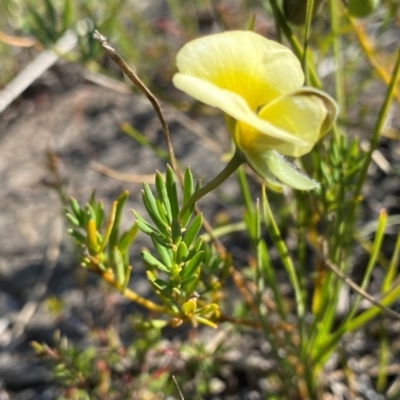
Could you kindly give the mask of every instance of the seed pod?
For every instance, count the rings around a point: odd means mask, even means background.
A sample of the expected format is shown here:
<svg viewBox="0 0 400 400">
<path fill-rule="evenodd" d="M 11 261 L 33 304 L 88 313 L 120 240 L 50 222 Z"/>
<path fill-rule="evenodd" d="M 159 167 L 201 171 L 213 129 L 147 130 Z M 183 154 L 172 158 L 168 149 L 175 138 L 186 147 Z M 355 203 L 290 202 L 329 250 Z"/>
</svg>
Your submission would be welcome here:
<svg viewBox="0 0 400 400">
<path fill-rule="evenodd" d="M 285 18 L 290 22 L 297 25 L 301 25 L 305 23 L 306 17 L 307 4 L 307 0 L 283 0 L 283 9 Z M 314 0 L 313 17 L 317 16 L 322 0 Z"/>
<path fill-rule="evenodd" d="M 379 3 L 379 0 L 348 0 L 348 3 L 347 7 L 350 15 L 357 18 L 362 18 L 366 17 L 372 13 L 377 7 Z"/>
</svg>

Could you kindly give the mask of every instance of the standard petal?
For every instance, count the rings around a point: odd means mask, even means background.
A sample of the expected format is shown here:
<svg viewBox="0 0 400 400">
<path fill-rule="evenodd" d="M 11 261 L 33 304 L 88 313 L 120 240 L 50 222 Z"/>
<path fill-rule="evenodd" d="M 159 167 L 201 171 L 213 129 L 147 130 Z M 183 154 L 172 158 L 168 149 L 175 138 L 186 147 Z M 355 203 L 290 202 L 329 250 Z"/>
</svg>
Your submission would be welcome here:
<svg viewBox="0 0 400 400">
<path fill-rule="evenodd" d="M 247 101 L 251 109 L 255 111 L 257 107 L 266 103 L 283 94 L 300 88 L 304 82 L 304 77 L 299 60 L 288 48 L 274 41 L 269 40 L 260 35 L 250 31 L 229 31 L 196 39 L 186 44 L 179 52 L 177 56 L 177 67 L 181 73 L 194 76 L 214 84 L 221 88 L 235 92 Z"/>
<path fill-rule="evenodd" d="M 299 147 L 309 145 L 303 139 L 275 126 L 268 121 L 264 119 L 259 118 L 256 113 L 252 111 L 247 102 L 238 94 L 221 88 L 209 82 L 196 77 L 191 76 L 180 73 L 176 73 L 173 78 L 173 82 L 176 87 L 196 99 L 206 104 L 219 108 L 226 113 L 235 119 L 253 128 L 253 131 L 257 133 L 257 137 L 261 135 L 257 132 L 263 132 L 263 135 L 273 141 L 274 137 L 278 143 L 282 143 L 282 141 L 292 143 Z M 240 145 L 243 143 L 251 143 L 251 137 L 242 142 L 239 136 L 239 140 L 234 139 L 239 148 L 244 151 L 248 151 L 247 147 Z"/>
<path fill-rule="evenodd" d="M 247 160 L 249 164 L 260 177 L 268 180 L 270 173 L 281 182 L 286 185 L 298 190 L 308 191 L 319 187 L 319 183 L 316 181 L 310 178 L 298 170 L 296 166 L 287 161 L 282 155 L 275 151 L 271 150 L 264 153 L 258 157 L 248 155 Z"/>
<path fill-rule="evenodd" d="M 261 151 L 267 150 L 272 148 L 285 155 L 294 157 L 298 157 L 307 153 L 311 150 L 322 135 L 326 120 L 329 113 L 324 101 L 315 93 L 302 88 L 302 90 L 280 98 L 264 106 L 259 113 L 259 117 L 266 120 L 279 129 L 283 130 L 306 143 L 306 146 L 299 146 L 293 142 L 289 142 L 275 141 L 271 144 L 271 139 L 261 134 L 257 138 L 253 146 Z"/>
</svg>

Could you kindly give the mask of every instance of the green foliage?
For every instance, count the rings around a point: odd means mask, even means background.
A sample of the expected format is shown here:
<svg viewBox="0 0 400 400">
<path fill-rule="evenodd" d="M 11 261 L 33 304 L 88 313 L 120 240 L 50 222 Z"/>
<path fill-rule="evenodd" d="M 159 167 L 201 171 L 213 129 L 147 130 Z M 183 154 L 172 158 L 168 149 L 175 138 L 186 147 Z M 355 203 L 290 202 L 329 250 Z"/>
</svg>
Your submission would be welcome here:
<svg viewBox="0 0 400 400">
<path fill-rule="evenodd" d="M 129 249 L 135 238 L 139 228 L 136 224 L 132 224 L 130 228 L 120 235 L 119 230 L 119 226 L 121 222 L 121 217 L 124 206 L 128 196 L 128 192 L 124 191 L 120 196 L 112 205 L 107 221 L 105 212 L 101 201 L 97 202 L 94 191 L 89 202 L 82 209 L 75 198 L 71 198 L 69 202 L 69 208 L 67 209 L 66 216 L 72 227 L 69 231 L 70 235 L 73 236 L 81 252 L 81 265 L 97 273 L 102 273 L 111 272 L 115 278 L 114 284 L 120 291 L 124 291 L 129 281 L 131 270 L 129 258 Z"/>
<path fill-rule="evenodd" d="M 77 389 L 76 398 L 86 399 L 87 391 L 91 387 L 99 386 L 101 381 L 101 372 L 97 369 L 93 367 L 95 363 L 96 355 L 96 349 L 93 347 L 88 347 L 84 349 L 80 349 L 73 345 L 69 345 L 67 338 L 61 338 L 57 332 L 54 339 L 55 341 L 55 347 L 51 348 L 47 345 L 42 345 L 36 342 L 32 342 L 32 346 L 38 357 L 50 359 L 54 364 L 53 370 L 55 379 L 62 385 L 68 387 L 73 387 Z"/>
<path fill-rule="evenodd" d="M 53 346 L 32 342 L 32 347 L 39 358 L 49 361 L 52 365 L 54 379 L 58 385 L 64 388 L 57 400 L 72 399 L 90 399 L 127 400 L 148 397 L 160 399 L 167 395 L 176 395 L 176 388 L 172 381 L 171 376 L 176 373 L 178 382 L 190 393 L 190 398 L 201 399 L 210 393 L 209 386 L 210 381 L 217 371 L 220 365 L 218 361 L 224 354 L 227 349 L 222 339 L 211 347 L 197 341 L 174 345 L 170 343 L 166 348 L 166 343 L 162 340 L 161 329 L 165 326 L 165 322 L 160 320 L 144 321 L 141 316 L 132 317 L 132 325 L 135 332 L 135 340 L 127 347 L 121 344 L 120 339 L 113 329 L 103 332 L 101 344 L 95 341 L 83 348 L 79 348 L 60 335 L 56 332 Z M 174 352 L 174 358 L 164 356 L 167 352 Z M 157 360 L 161 361 L 164 366 L 158 367 Z M 184 363 L 185 369 L 180 368 Z M 136 371 L 141 371 L 140 375 Z"/>
<path fill-rule="evenodd" d="M 230 258 L 222 259 L 208 244 L 203 243 L 199 235 L 203 221 L 201 213 L 193 218 L 194 203 L 180 216 L 181 209 L 178 198 L 177 183 L 172 169 L 168 166 L 165 181 L 159 172 L 156 176 L 156 196 L 147 183 L 143 183 L 142 200 L 153 225 L 149 223 L 141 216 L 133 210 L 136 220 L 128 230 L 121 234 L 119 232 L 122 212 L 129 193 L 124 191 L 113 204 L 107 219 L 101 202 L 97 202 L 94 193 L 86 206 L 82 209 L 75 199 L 70 199 L 66 216 L 73 227 L 68 231 L 75 239 L 81 251 L 81 262 L 82 266 L 102 276 L 107 282 L 138 303 L 152 310 L 162 311 L 171 318 L 170 324 L 176 326 L 187 320 L 196 326 L 200 323 L 213 327 L 217 326 L 212 320 L 219 317 L 219 308 L 217 304 L 207 302 L 207 292 L 212 296 L 221 288 L 221 283 L 217 284 L 221 279 L 226 279 Z M 157 305 L 138 296 L 128 289 L 131 270 L 129 259 L 129 250 L 139 229 L 150 237 L 156 251 L 156 257 L 148 250 L 142 250 L 141 255 L 144 264 L 149 285 L 163 305 Z M 185 173 L 182 200 L 187 202 L 195 190 L 191 172 L 188 168 Z"/>
<path fill-rule="evenodd" d="M 71 226 L 69 232 L 76 242 L 82 266 L 98 275 L 127 298 L 150 311 L 152 315 L 133 319 L 133 327 L 138 336 L 124 351 L 132 364 L 143 365 L 161 347 L 162 329 L 187 323 L 195 327 L 201 324 L 213 328 L 225 321 L 260 330 L 271 347 L 271 357 L 276 363 L 275 371 L 265 377 L 271 385 L 271 398 L 318 398 L 322 376 L 328 361 L 342 346 L 344 337 L 386 315 L 398 319 L 397 314 L 388 309 L 400 296 L 400 286 L 397 279 L 400 244 L 399 234 L 389 260 L 382 262 L 382 245 L 390 216 L 383 210 L 374 225 L 371 243 L 360 227 L 360 206 L 368 169 L 384 127 L 393 97 L 398 99 L 399 56 L 391 74 L 375 60 L 376 52 L 368 46 L 369 39 L 353 17 L 377 18 L 376 1 L 348 1 L 347 6 L 335 0 L 302 2 L 301 18 L 291 13 L 285 0 L 283 9 L 277 1 L 262 2 L 275 19 L 277 38 L 285 38 L 303 65 L 307 84 L 320 88 L 325 84 L 317 75 L 319 64 L 329 57 L 335 65 L 332 81 L 342 115 L 329 136 L 301 161 L 308 173 L 321 184 L 315 191 L 285 196 L 261 189 L 255 192 L 244 169 L 237 169 L 237 175 L 244 209 L 242 222 L 213 229 L 209 228 L 201 212 L 196 209 L 196 202 L 226 179 L 226 175 L 202 187 L 188 167 L 183 174 L 167 165 L 165 173 L 156 172 L 154 187 L 144 182 L 141 197 L 147 216 L 133 211 L 134 221 L 126 231 L 120 231 L 128 194 L 125 190 L 113 203 L 108 214 L 94 194 L 84 207 L 71 197 L 66 216 Z M 36 353 L 54 361 L 54 374 L 60 384 L 72 388 L 74 398 L 92 398 L 100 393 L 112 397 L 117 392 L 129 398 L 133 393 L 138 396 L 146 392 L 170 394 L 175 390 L 169 378 L 174 371 L 170 365 L 164 370 L 120 371 L 118 366 L 123 356 L 110 344 L 101 358 L 96 347 L 78 348 L 58 338 L 54 348 L 34 343 Z M 119 45 L 131 60 L 145 59 L 154 68 L 154 56 L 143 57 L 143 38 L 159 36 L 137 10 L 130 13 L 136 29 L 126 32 L 118 18 L 126 8 L 123 2 L 108 3 L 96 12 L 92 1 L 80 3 L 73 14 L 73 0 L 60 3 L 44 0 L 37 9 L 30 5 L 21 28 L 46 44 L 51 45 L 69 28 L 86 27 L 89 32 L 94 26 L 105 29 L 104 34 L 119 32 Z M 211 351 L 203 344 L 184 342 L 177 351 L 177 356 L 185 358 L 185 373 L 178 377 L 179 384 L 190 389 L 190 399 L 209 395 L 211 378 L 218 373 L 222 344 Z M 362 88 L 369 84 L 375 73 L 386 84 L 386 94 L 377 110 L 376 123 L 356 137 L 347 134 L 351 127 L 350 119 Z M 157 302 L 141 297 L 130 289 L 132 245 L 139 231 L 149 238 L 150 247 L 133 256 L 142 263 L 149 285 Z M 192 7 L 202 9 L 204 2 L 193 2 L 186 8 L 180 0 L 167 2 L 176 23 L 187 37 L 199 36 L 199 24 L 190 11 Z M 227 236 L 237 229 L 244 231 L 251 246 L 245 262 L 237 269 L 239 263 L 216 239 L 221 233 Z M 372 66 L 365 81 L 352 83 L 353 71 L 348 71 L 343 49 L 347 46 L 360 49 Z M 380 350 L 377 392 L 385 393 L 388 383 L 384 371 L 390 359 L 387 331 L 379 332 Z M 172 161 L 172 155 L 161 150 L 127 123 L 121 128 L 141 145 L 151 147 L 159 159 Z M 365 268 L 358 284 L 351 280 L 352 265 L 357 244 L 367 249 Z M 80 35 L 82 59 L 92 59 L 100 50 L 86 35 Z M 345 284 L 352 289 L 351 305 L 342 314 L 338 314 L 340 295 Z M 241 295 L 236 297 L 232 307 L 223 302 L 230 275 Z M 398 5 L 389 0 L 380 2 L 385 13 L 382 30 L 398 11 Z M 372 298 L 367 292 L 376 267 L 382 272 L 382 283 Z M 158 50 L 168 57 L 172 49 L 162 41 Z M 133 384 L 121 383 L 124 373 L 135 378 Z M 368 301 L 369 308 L 360 309 L 361 299 Z M 60 312 L 58 303 L 50 302 L 54 312 Z M 228 175 L 242 164 L 232 163 Z M 257 21 L 248 16 L 251 27 L 257 27 Z M 319 35 L 328 25 L 330 34 Z M 362 111 L 355 123 L 361 125 Z M 394 60 L 394 54 L 387 54 L 387 60 Z M 368 142 L 367 151 L 359 143 Z M 236 319 L 227 315 L 232 309 Z M 318 13 L 320 4 L 325 13 Z M 132 37 L 138 40 L 133 47 Z M 118 378 L 110 379 L 112 372 Z"/>
<path fill-rule="evenodd" d="M 189 168 L 185 171 L 182 192 L 182 208 L 179 203 L 177 185 L 174 174 L 171 168 L 167 167 L 165 179 L 157 172 L 155 181 L 156 195 L 154 195 L 148 184 L 143 183 L 142 201 L 154 226 L 146 222 L 144 218 L 134 211 L 135 216 L 140 230 L 151 238 L 158 257 L 153 256 L 148 250 L 142 250 L 141 256 L 145 264 L 148 280 L 155 293 L 164 305 L 170 314 L 174 316 L 174 325 L 178 325 L 184 320 L 189 320 L 196 326 L 199 322 L 213 327 L 216 325 L 209 319 L 219 315 L 218 305 L 214 303 L 204 304 L 199 294 L 214 290 L 210 283 L 215 278 L 201 275 L 210 271 L 220 264 L 221 260 L 211 263 L 204 259 L 205 250 L 200 248 L 204 247 L 211 252 L 212 250 L 198 238 L 203 221 L 201 213 L 193 218 L 194 204 L 180 216 L 180 211 L 194 193 L 193 177 Z"/>
</svg>

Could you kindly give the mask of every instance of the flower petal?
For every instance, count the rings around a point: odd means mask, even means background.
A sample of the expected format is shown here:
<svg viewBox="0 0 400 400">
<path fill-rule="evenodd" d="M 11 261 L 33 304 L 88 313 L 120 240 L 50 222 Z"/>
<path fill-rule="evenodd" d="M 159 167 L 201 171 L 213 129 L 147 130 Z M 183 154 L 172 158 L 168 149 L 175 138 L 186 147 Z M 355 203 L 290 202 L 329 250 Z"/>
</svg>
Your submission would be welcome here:
<svg viewBox="0 0 400 400">
<path fill-rule="evenodd" d="M 301 138 L 297 137 L 291 133 L 273 125 L 264 119 L 259 118 L 250 108 L 247 102 L 239 95 L 233 92 L 220 88 L 213 84 L 196 77 L 191 76 L 180 73 L 176 73 L 173 78 L 173 82 L 176 87 L 196 99 L 206 104 L 219 108 L 235 119 L 244 123 L 255 129 L 254 132 L 264 132 L 266 137 L 270 138 L 276 138 L 279 143 L 283 141 L 295 144 L 299 147 L 309 145 Z M 247 148 L 242 148 L 234 137 L 236 143 L 241 150 L 247 151 Z"/>
<path fill-rule="evenodd" d="M 330 96 L 326 93 L 318 89 L 311 87 L 304 87 L 298 91 L 298 94 L 315 96 L 319 98 L 323 101 L 325 106 L 327 110 L 327 115 L 323 123 L 321 130 L 321 137 L 327 133 L 332 127 L 339 113 L 339 107 L 335 100 Z"/>
<path fill-rule="evenodd" d="M 260 35 L 250 31 L 229 31 L 196 39 L 186 44 L 179 52 L 177 56 L 177 66 L 179 71 L 184 74 L 193 76 L 212 83 L 223 89 L 233 91 L 246 100 L 253 111 L 259 106 L 264 104 L 283 94 L 300 88 L 304 82 L 304 77 L 299 60 L 288 48 L 274 41 L 269 40 Z"/>
<path fill-rule="evenodd" d="M 278 141 L 271 142 L 271 138 L 265 136 L 260 134 L 252 147 L 261 151 L 267 150 L 272 148 L 285 155 L 295 157 L 301 156 L 309 152 L 330 125 L 328 116 L 331 115 L 321 94 L 311 89 L 305 88 L 298 91 L 281 97 L 263 107 L 259 113 L 259 117 L 267 120 L 276 127 L 302 140 L 307 144 L 300 147 L 294 143 Z M 333 100 L 328 104 L 335 104 Z"/>
<path fill-rule="evenodd" d="M 252 155 L 246 155 L 249 164 L 259 176 L 268 181 L 270 174 L 271 174 L 284 184 L 295 189 L 308 191 L 309 190 L 319 187 L 319 183 L 316 181 L 310 178 L 298 170 L 296 166 L 287 161 L 282 155 L 273 150 L 267 151 L 257 157 Z"/>
</svg>

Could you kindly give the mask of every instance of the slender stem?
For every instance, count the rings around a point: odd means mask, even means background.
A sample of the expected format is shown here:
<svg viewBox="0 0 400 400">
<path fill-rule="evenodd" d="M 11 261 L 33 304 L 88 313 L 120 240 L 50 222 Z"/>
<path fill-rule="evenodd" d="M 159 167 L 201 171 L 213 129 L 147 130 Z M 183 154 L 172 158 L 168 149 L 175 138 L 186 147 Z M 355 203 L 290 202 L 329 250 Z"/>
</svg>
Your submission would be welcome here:
<svg viewBox="0 0 400 400">
<path fill-rule="evenodd" d="M 307 351 L 307 345 L 309 341 L 305 318 L 306 314 L 306 302 L 299 278 L 295 267 L 286 245 L 282 237 L 269 204 L 265 188 L 263 184 L 262 193 L 262 202 L 265 224 L 273 242 L 279 254 L 282 263 L 287 273 L 295 294 L 296 304 L 296 315 L 298 319 L 299 331 L 300 339 L 298 356 L 304 367 L 304 380 L 311 398 L 313 398 L 315 382 L 313 378 L 314 372 L 309 363 Z"/>
<path fill-rule="evenodd" d="M 248 214 L 253 215 L 254 213 L 254 207 L 252 201 L 251 194 L 246 176 L 246 174 L 243 167 L 242 167 L 238 169 L 237 174 L 238 180 L 242 195 L 245 208 Z"/>
<path fill-rule="evenodd" d="M 400 315 L 394 311 L 384 306 L 380 301 L 376 299 L 367 292 L 364 288 L 359 286 L 351 279 L 347 275 L 341 271 L 341 269 L 329 259 L 324 259 L 323 262 L 329 269 L 333 271 L 336 276 L 337 276 L 348 285 L 360 296 L 372 303 L 384 313 L 400 321 Z M 373 265 L 373 262 L 368 263 Z"/>
<path fill-rule="evenodd" d="M 382 306 L 387 308 L 395 301 L 397 300 L 400 294 L 400 286 L 398 286 L 386 294 L 381 298 L 379 302 L 379 306 L 375 305 L 362 313 L 350 321 L 345 327 L 345 331 L 348 332 L 358 329 L 363 326 L 375 316 L 382 312 Z"/>
<path fill-rule="evenodd" d="M 240 221 L 240 222 L 223 225 L 219 227 L 213 229 L 212 234 L 213 234 L 213 238 L 219 238 L 237 232 L 241 232 L 246 230 L 246 224 L 244 221 Z M 211 238 L 209 234 L 205 233 L 206 234 L 201 235 L 203 242 L 210 242 Z"/>
<path fill-rule="evenodd" d="M 313 359 L 313 363 L 323 365 L 326 360 L 330 355 L 337 343 L 344 334 L 358 329 L 364 326 L 383 310 L 380 309 L 382 308 L 375 305 L 362 313 L 344 325 L 330 336 L 325 337 L 324 345 L 319 348 L 317 353 Z M 386 307 L 390 306 L 393 302 L 397 300 L 400 294 L 400 284 L 390 292 L 384 295 L 380 300 L 380 304 Z"/>
<path fill-rule="evenodd" d="M 276 34 L 276 40 L 280 43 L 282 43 L 282 39 L 281 28 L 279 21 L 278 10 L 277 4 L 275 2 L 271 1 L 271 5 L 274 17 L 275 28 Z"/>
<path fill-rule="evenodd" d="M 336 99 L 339 105 L 339 111 L 342 118 L 345 114 L 345 96 L 344 89 L 343 62 L 342 57 L 343 53 L 342 48 L 341 39 L 339 35 L 340 27 L 340 21 L 338 17 L 338 9 L 339 5 L 337 0 L 329 0 L 330 12 L 331 31 L 333 35 L 333 57 L 335 65 L 335 69 L 334 73 L 335 77 L 335 93 Z M 334 130 L 335 138 L 337 133 Z"/>
<path fill-rule="evenodd" d="M 314 0 L 308 0 L 307 3 L 306 13 L 305 30 L 303 49 L 303 54 L 302 65 L 305 77 L 305 82 L 307 86 L 309 83 L 309 74 L 308 51 L 308 46 L 310 37 L 312 17 L 313 15 L 314 4 Z"/>
<path fill-rule="evenodd" d="M 372 159 L 372 154 L 376 148 L 387 117 L 394 94 L 400 73 L 400 51 L 399 49 L 391 80 L 389 84 L 385 99 L 380 110 L 370 143 L 370 148 L 367 154 L 365 155 L 363 164 L 360 171 L 356 187 L 353 197 L 353 204 L 349 214 L 347 228 L 348 226 L 346 245 L 350 247 L 351 239 L 353 235 L 353 227 L 355 222 L 357 211 L 361 198 L 361 193 L 364 182 L 366 178 L 368 169 Z"/>
<path fill-rule="evenodd" d="M 356 198 L 361 192 L 361 188 L 367 174 L 368 169 L 370 162 L 372 158 L 372 154 L 376 148 L 378 144 L 379 139 L 387 117 L 396 87 L 397 82 L 400 74 L 400 49 L 398 53 L 395 66 L 393 72 L 391 81 L 389 84 L 387 93 L 382 107 L 378 116 L 378 119 L 374 129 L 373 135 L 371 139 L 369 152 L 367 154 L 361 171 L 356 193 Z"/>
<path fill-rule="evenodd" d="M 387 212 L 383 209 L 380 213 L 378 221 L 378 228 L 374 240 L 371 253 L 367 264 L 364 271 L 362 281 L 360 287 L 364 292 L 367 288 L 369 281 L 377 260 L 382 244 L 385 233 L 385 229 L 387 220 Z M 352 320 L 358 310 L 358 308 L 361 298 L 361 293 L 358 293 L 353 300 L 352 298 L 352 304 L 350 309 L 342 324 L 347 324 L 347 322 Z M 395 314 L 399 318 L 398 314 L 394 312 L 391 313 Z"/>
<path fill-rule="evenodd" d="M 263 254 L 263 243 L 261 237 L 261 223 L 259 202 L 257 202 L 255 213 L 254 224 L 255 222 L 256 237 L 253 242 L 253 246 L 255 246 L 257 260 L 256 269 L 256 276 L 255 280 L 256 288 L 256 297 L 258 320 L 259 320 L 265 337 L 269 342 L 275 357 L 279 359 L 279 343 L 275 333 L 271 328 L 270 319 L 262 297 L 266 285 L 265 276 Z M 283 370 L 281 377 L 283 382 L 285 382 L 285 387 L 289 383 L 291 374 L 293 369 L 288 361 L 288 357 L 282 359 Z M 288 340 L 285 345 L 289 346 L 290 340 Z M 289 336 L 285 331 L 285 339 Z"/>
<path fill-rule="evenodd" d="M 397 236 L 397 238 L 396 242 L 390 262 L 389 266 L 388 266 L 386 275 L 382 284 L 382 286 L 381 291 L 384 293 L 389 291 L 393 284 L 394 278 L 398 275 L 397 273 L 399 264 L 400 254 L 400 231 Z"/>
<path fill-rule="evenodd" d="M 270 0 L 271 5 L 274 10 L 274 16 L 276 12 L 276 16 L 278 23 L 291 46 L 293 51 L 300 61 L 302 60 L 303 54 L 303 50 L 301 45 L 296 37 L 293 32 L 291 28 L 282 14 L 279 8 L 276 0 Z M 317 88 L 321 89 L 322 87 L 321 83 L 314 69 L 313 69 L 311 65 L 309 67 L 309 76 L 311 85 Z"/>
<path fill-rule="evenodd" d="M 368 61 L 373 68 L 376 73 L 382 80 L 387 86 L 391 79 L 391 75 L 387 71 L 378 61 L 378 57 L 374 53 L 374 49 L 370 39 L 365 32 L 365 23 L 359 23 L 347 13 L 344 15 L 346 15 L 352 27 L 360 46 L 360 47 Z M 394 91 L 394 95 L 396 98 L 398 103 L 400 104 L 400 91 L 396 89 Z"/>
<path fill-rule="evenodd" d="M 304 320 L 306 312 L 305 305 L 306 307 L 305 301 L 299 279 L 292 259 L 278 227 L 269 204 L 266 193 L 265 186 L 263 186 L 262 195 L 264 218 L 268 231 L 280 256 L 282 262 L 292 284 L 295 295 L 297 316 L 299 320 L 300 332 L 303 347 L 307 342 L 307 335 L 305 327 L 305 320 Z"/>
<path fill-rule="evenodd" d="M 186 204 L 184 204 L 179 214 L 178 219 L 181 219 L 188 209 L 192 207 L 197 201 L 220 185 L 234 172 L 242 165 L 245 161 L 243 154 L 237 149 L 232 158 L 222 171 L 210 182 L 200 189 L 194 193 L 189 199 Z"/>
</svg>

